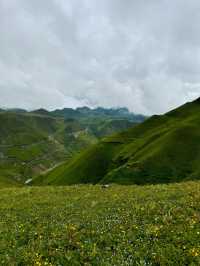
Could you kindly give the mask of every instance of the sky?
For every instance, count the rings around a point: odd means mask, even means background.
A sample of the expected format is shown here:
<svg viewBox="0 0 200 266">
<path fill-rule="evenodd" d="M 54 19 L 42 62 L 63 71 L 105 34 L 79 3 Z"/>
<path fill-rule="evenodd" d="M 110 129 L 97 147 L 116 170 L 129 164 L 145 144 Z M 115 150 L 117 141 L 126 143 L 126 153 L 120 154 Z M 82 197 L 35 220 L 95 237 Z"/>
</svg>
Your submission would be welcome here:
<svg viewBox="0 0 200 266">
<path fill-rule="evenodd" d="M 0 106 L 10 108 L 17 107 L 29 109 L 46 108 L 51 110 L 56 108 L 86 106 L 95 107 L 99 106 L 108 107 L 127 107 L 133 112 L 151 115 L 163 113 L 184 103 L 200 96 L 200 0 L 192 0 L 80 0 L 0 0 Z"/>
</svg>

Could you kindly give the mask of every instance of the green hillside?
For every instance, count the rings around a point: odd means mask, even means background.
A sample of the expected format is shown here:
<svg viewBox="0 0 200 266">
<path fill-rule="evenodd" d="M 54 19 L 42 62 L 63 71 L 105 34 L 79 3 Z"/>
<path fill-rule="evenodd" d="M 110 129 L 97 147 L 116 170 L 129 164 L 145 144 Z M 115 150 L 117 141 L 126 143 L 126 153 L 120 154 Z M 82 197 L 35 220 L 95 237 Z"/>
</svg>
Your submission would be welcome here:
<svg viewBox="0 0 200 266">
<path fill-rule="evenodd" d="M 200 99 L 184 105 L 179 108 L 161 116 L 154 116 L 143 123 L 121 133 L 105 138 L 97 144 L 88 149 L 76 157 L 69 163 L 58 167 L 44 177 L 38 179 L 34 181 L 39 184 L 54 184 L 61 185 L 79 183 L 111 183 L 130 184 L 134 183 L 139 184 L 177 182 L 189 179 L 200 179 L 200 167 L 199 163 L 200 159 Z"/>
<path fill-rule="evenodd" d="M 0 115 L 0 125 L 1 123 L 0 132 L 0 180 L 4 180 L 4 183 L 15 183 L 17 182 L 22 183 L 50 167 L 54 164 L 62 160 L 66 159 L 66 154 L 64 146 L 56 140 L 55 133 L 62 127 L 63 121 L 53 119 L 49 117 L 36 116 L 16 113 L 14 112 L 2 112 Z"/>
<path fill-rule="evenodd" d="M 126 119 L 116 118 L 109 118 L 105 119 L 101 117 L 95 118 L 90 118 L 86 116 L 84 119 L 65 118 L 61 116 L 57 117 L 54 116 L 49 112 L 43 109 L 41 109 L 31 112 L 19 109 L 11 109 L 13 110 L 1 111 L 0 115 L 0 186 L 18 184 L 23 184 L 42 173 L 46 173 L 57 165 L 72 158 L 73 155 L 79 153 L 79 151 L 97 142 L 102 137 L 132 126 L 134 123 Z"/>
</svg>

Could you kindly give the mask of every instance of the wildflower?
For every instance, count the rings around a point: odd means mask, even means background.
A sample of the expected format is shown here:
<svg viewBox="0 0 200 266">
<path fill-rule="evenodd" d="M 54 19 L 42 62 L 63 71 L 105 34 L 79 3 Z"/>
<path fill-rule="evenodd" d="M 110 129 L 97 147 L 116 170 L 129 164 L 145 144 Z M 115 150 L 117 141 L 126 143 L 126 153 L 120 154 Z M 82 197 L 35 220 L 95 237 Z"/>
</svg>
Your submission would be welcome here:
<svg viewBox="0 0 200 266">
<path fill-rule="evenodd" d="M 75 226 L 77 225 L 71 224 L 66 226 L 69 231 L 76 231 L 77 227 Z"/>
<path fill-rule="evenodd" d="M 153 235 L 157 237 L 159 234 L 161 227 L 160 227 L 156 225 L 151 225 L 149 229 L 147 231 L 148 234 Z"/>
<path fill-rule="evenodd" d="M 197 248 L 192 248 L 189 252 L 190 255 L 194 257 L 198 257 L 200 254 L 200 250 Z"/>
<path fill-rule="evenodd" d="M 40 261 L 36 261 L 35 264 L 35 266 L 41 266 L 42 265 Z"/>
</svg>

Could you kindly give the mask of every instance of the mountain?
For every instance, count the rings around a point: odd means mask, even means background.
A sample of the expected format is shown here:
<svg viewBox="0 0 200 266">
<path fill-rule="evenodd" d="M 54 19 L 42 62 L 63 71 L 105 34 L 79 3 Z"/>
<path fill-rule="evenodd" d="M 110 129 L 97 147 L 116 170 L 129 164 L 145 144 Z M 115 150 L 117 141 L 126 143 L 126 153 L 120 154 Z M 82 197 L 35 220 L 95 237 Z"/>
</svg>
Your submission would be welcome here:
<svg viewBox="0 0 200 266">
<path fill-rule="evenodd" d="M 64 116 L 56 116 L 50 112 L 44 109 L 40 109 L 35 111 L 29 112 L 19 109 L 10 109 L 8 110 L 1 110 L 0 115 L 0 186 L 6 183 L 11 185 L 14 184 L 23 184 L 42 173 L 45 173 L 62 162 L 67 161 L 80 151 L 97 142 L 101 138 L 109 134 L 123 130 L 134 125 L 136 123 L 125 118 L 111 117 L 89 117 L 85 115 L 84 119 L 76 118 L 72 115 Z"/>
<path fill-rule="evenodd" d="M 41 108 L 36 110 L 35 110 L 30 113 L 34 114 L 47 116 L 50 116 L 51 115 L 50 112 L 45 109 Z"/>
<path fill-rule="evenodd" d="M 0 111 L 12 112 L 13 114 L 13 112 L 18 113 L 24 113 L 28 112 L 24 109 L 18 108 L 10 108 L 8 109 L 0 109 Z"/>
<path fill-rule="evenodd" d="M 49 113 L 54 116 L 61 116 L 66 118 L 70 118 L 83 119 L 81 120 L 87 119 L 102 118 L 106 119 L 110 118 L 115 119 L 113 118 L 122 119 L 128 119 L 129 121 L 136 122 L 142 122 L 147 118 L 143 115 L 131 113 L 127 108 L 111 108 L 109 109 L 100 107 L 93 109 L 92 109 L 88 107 L 80 107 L 76 109 L 68 108 L 60 109 L 58 109 Z"/>
<path fill-rule="evenodd" d="M 61 185 L 81 183 L 110 183 L 131 184 L 162 183 L 177 182 L 185 180 L 200 179 L 200 98 L 193 102 L 187 103 L 179 108 L 160 116 L 154 116 L 148 119 L 143 123 L 122 132 L 102 139 L 98 144 L 94 145 L 78 155 L 71 161 L 56 168 L 45 176 L 39 178 L 34 182 L 37 184 L 50 184 Z"/>
</svg>

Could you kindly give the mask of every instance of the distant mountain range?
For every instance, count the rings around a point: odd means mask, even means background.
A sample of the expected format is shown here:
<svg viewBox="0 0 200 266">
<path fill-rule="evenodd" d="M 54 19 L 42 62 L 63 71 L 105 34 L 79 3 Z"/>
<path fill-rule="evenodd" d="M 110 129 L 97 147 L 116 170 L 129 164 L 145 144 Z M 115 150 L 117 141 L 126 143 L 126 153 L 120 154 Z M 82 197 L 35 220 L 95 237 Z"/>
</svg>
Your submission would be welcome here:
<svg viewBox="0 0 200 266">
<path fill-rule="evenodd" d="M 67 161 L 82 150 L 97 142 L 103 137 L 129 128 L 146 119 L 146 117 L 141 115 L 136 115 L 129 112 L 127 108 L 111 109 L 99 108 L 95 109 L 91 109 L 87 107 L 84 107 L 75 109 L 67 108 L 50 112 L 44 109 L 39 109 L 31 112 L 21 109 L 8 109 L 6 110 L 0 109 L 0 186 L 4 184 L 23 184 L 40 174 L 48 171 L 64 161 Z"/>
<path fill-rule="evenodd" d="M 125 131 L 104 138 L 96 144 L 82 152 L 70 161 L 56 168 L 47 174 L 34 180 L 33 184 L 44 184 L 63 185 L 85 183 L 90 183 L 94 184 L 99 183 L 140 184 L 149 184 L 177 182 L 188 180 L 200 179 L 200 98 L 192 102 L 188 103 L 164 115 L 151 117 L 142 123 Z"/>
<path fill-rule="evenodd" d="M 5 112 L 24 113 L 36 114 L 40 115 L 57 117 L 72 118 L 80 119 L 81 118 L 101 117 L 102 118 L 107 117 L 120 119 L 118 118 L 125 118 L 135 122 L 140 122 L 144 121 L 145 118 L 146 120 L 146 116 L 140 114 L 136 114 L 131 112 L 126 108 L 106 108 L 100 107 L 92 109 L 88 107 L 78 107 L 80 108 L 72 109 L 74 108 L 69 108 L 57 109 L 53 111 L 49 111 L 45 109 L 42 108 L 31 111 L 26 111 L 28 110 L 18 108 L 14 108 L 6 109 L 0 108 L 0 112 Z"/>
</svg>

